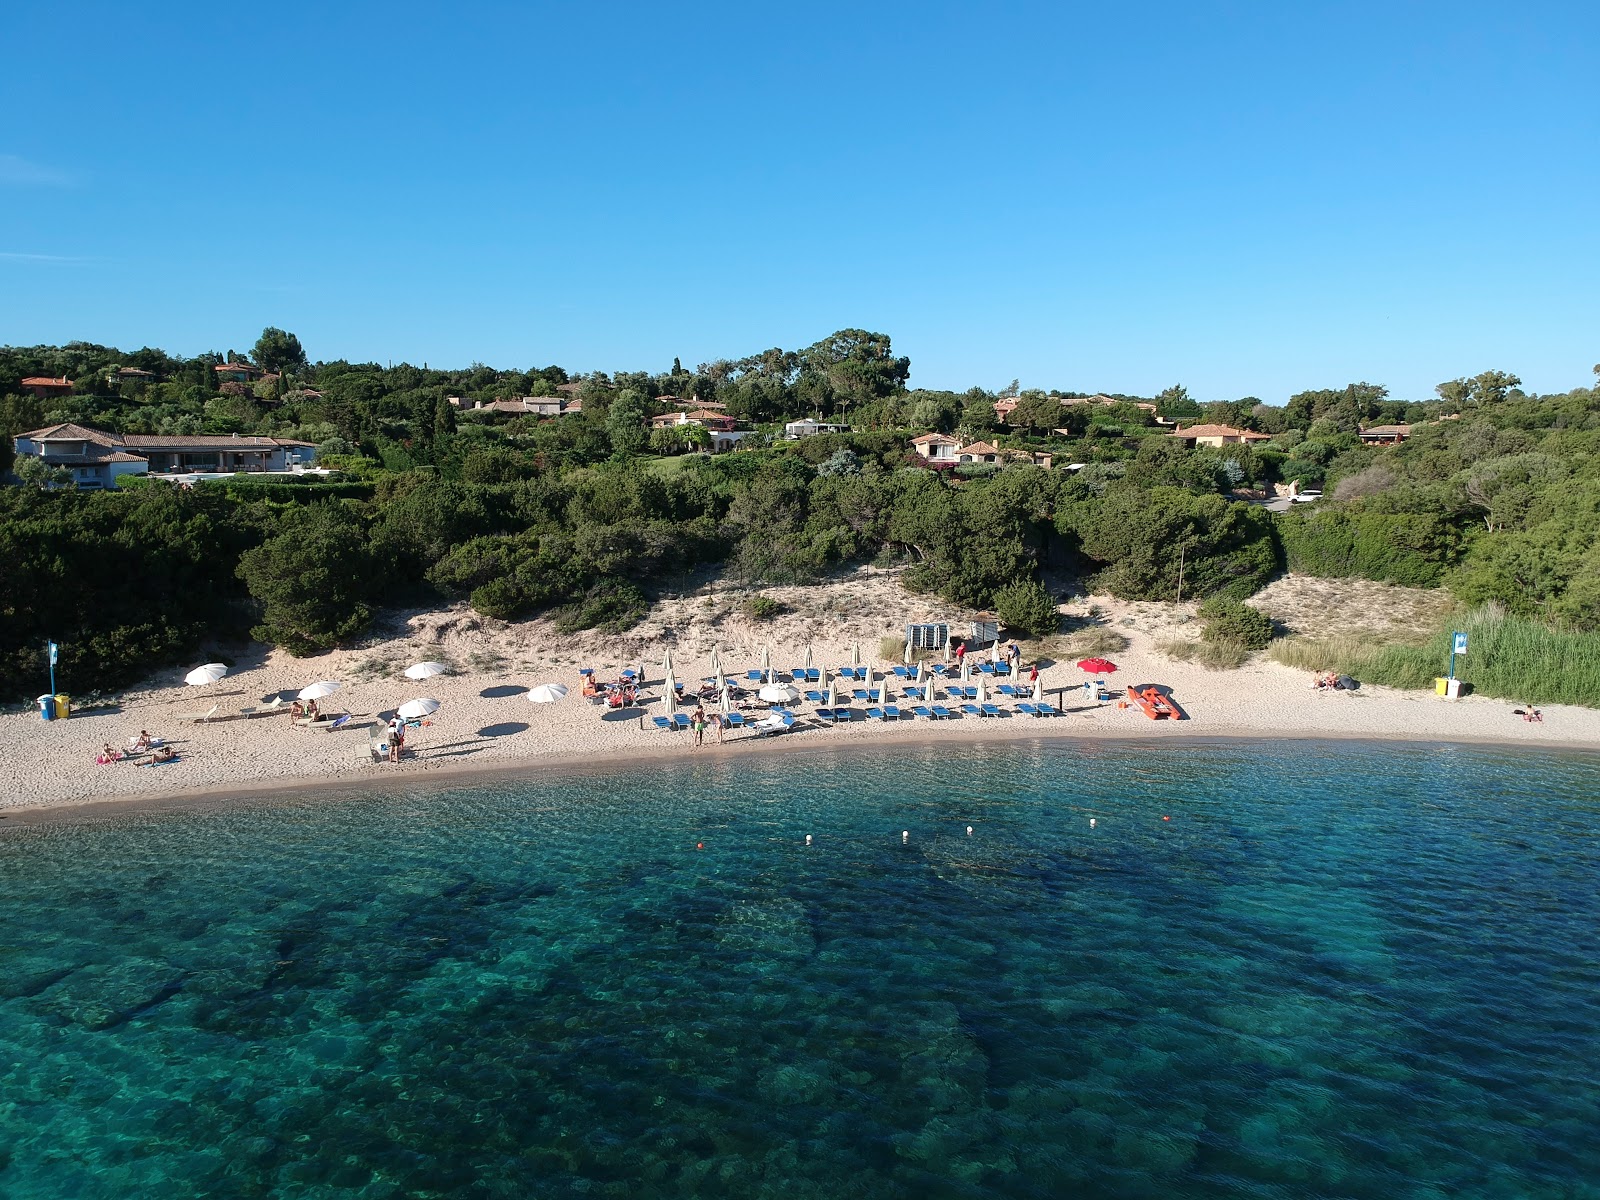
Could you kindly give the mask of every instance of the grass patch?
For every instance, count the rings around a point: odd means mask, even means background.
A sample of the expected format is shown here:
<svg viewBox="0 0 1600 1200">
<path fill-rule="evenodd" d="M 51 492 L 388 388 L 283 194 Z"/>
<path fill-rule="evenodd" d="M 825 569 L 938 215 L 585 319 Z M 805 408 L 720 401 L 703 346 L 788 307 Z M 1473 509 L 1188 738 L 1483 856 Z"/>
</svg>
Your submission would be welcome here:
<svg viewBox="0 0 1600 1200">
<path fill-rule="evenodd" d="M 1382 644 L 1352 636 L 1325 639 L 1293 638 L 1276 642 L 1268 653 L 1273 660 L 1298 669 L 1341 672 L 1366 681 L 1398 688 L 1429 689 L 1448 667 L 1452 632 L 1459 629 L 1469 635 L 1469 654 L 1457 659 L 1456 675 L 1481 695 L 1534 704 L 1567 704 L 1600 708 L 1600 633 L 1563 632 L 1527 619 L 1508 615 L 1496 606 L 1486 605 L 1448 621 L 1424 645 Z"/>
<path fill-rule="evenodd" d="M 1111 628 L 1096 625 L 1080 629 L 1065 636 L 1051 641 L 1049 647 L 1052 654 L 1063 659 L 1072 659 L 1109 656 L 1127 649 L 1130 643 L 1125 635 Z"/>
<path fill-rule="evenodd" d="M 1179 661 L 1190 662 L 1212 670 L 1235 670 L 1242 666 L 1253 652 L 1244 643 L 1233 640 L 1205 641 L 1197 642 L 1170 640 L 1157 643 L 1156 649 L 1165 656 Z"/>
</svg>

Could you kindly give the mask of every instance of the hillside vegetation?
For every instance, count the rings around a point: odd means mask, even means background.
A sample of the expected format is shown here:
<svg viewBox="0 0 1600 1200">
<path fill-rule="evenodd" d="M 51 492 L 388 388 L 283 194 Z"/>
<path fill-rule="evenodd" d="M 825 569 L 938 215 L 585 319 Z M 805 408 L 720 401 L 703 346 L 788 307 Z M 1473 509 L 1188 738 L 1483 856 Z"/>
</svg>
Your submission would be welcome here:
<svg viewBox="0 0 1600 1200">
<path fill-rule="evenodd" d="M 62 642 L 61 683 L 71 689 L 114 685 L 191 654 L 204 636 L 251 636 L 310 655 L 359 637 L 380 605 L 463 598 L 492 618 L 554 613 L 561 629 L 623 629 L 639 618 L 664 578 L 711 563 L 751 585 L 806 583 L 854 562 L 904 561 L 908 586 L 971 608 L 1001 607 L 1021 627 L 1050 632 L 1052 600 L 1038 585 L 1045 567 L 1127 599 L 1247 598 L 1283 568 L 1447 589 L 1467 603 L 1490 601 L 1559 635 L 1600 626 L 1598 442 L 1600 402 L 1592 390 L 1530 398 L 1497 373 L 1443 385 L 1429 402 L 1394 402 L 1372 384 L 1299 394 L 1281 409 L 1247 400 L 1198 405 L 1178 386 L 1149 399 L 1115 395 L 1073 405 L 1067 392 L 907 390 L 910 366 L 881 334 L 845 329 L 809 347 L 652 373 L 570 375 L 557 366 L 514 372 L 308 361 L 295 336 L 267 329 L 248 358 L 275 379 L 216 384 L 214 366 L 247 357 L 233 352 L 189 358 L 87 345 L 0 349 L 0 421 L 7 437 L 64 420 L 122 432 L 274 434 L 318 442 L 331 482 L 227 481 L 182 491 L 148 480 L 115 492 L 75 492 L 37 474 L 0 492 L 0 691 L 17 698 L 42 688 L 46 638 Z M 931 472 L 911 453 L 910 438 L 928 430 L 1056 456 L 1053 470 L 1023 462 Z M 650 429 L 650 418 L 680 400 L 713 404 L 755 429 L 735 452 L 697 453 L 704 431 Z M 1258 444 L 1190 449 L 1157 419 L 1225 422 L 1272 435 Z M 1331 499 L 1275 517 L 1249 497 L 1288 479 L 1326 485 Z M 477 400 L 554 395 L 581 402 L 581 412 L 543 418 L 472 408 Z M 1415 421 L 1412 438 L 1396 448 L 1361 447 L 1356 430 L 1377 421 Z M 809 414 L 853 429 L 785 443 L 780 421 Z M 32 374 L 73 378 L 73 394 L 44 400 L 22 393 L 19 380 Z M 119 365 L 150 373 L 117 381 Z M 1003 423 L 994 402 L 1011 398 Z"/>
</svg>

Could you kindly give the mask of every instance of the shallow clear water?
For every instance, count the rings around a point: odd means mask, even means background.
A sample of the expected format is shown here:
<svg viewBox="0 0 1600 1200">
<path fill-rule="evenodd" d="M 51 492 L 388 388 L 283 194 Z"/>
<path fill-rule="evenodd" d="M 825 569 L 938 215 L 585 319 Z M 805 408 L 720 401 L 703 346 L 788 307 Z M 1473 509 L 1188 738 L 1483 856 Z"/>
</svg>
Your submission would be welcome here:
<svg viewBox="0 0 1600 1200">
<path fill-rule="evenodd" d="M 0 1194 L 8 1197 L 473 1197 L 1600 1197 L 1600 852 L 1595 759 L 1579 756 L 1299 743 L 1083 747 L 1041 746 L 785 756 L 364 797 L 277 800 L 0 831 Z"/>
</svg>

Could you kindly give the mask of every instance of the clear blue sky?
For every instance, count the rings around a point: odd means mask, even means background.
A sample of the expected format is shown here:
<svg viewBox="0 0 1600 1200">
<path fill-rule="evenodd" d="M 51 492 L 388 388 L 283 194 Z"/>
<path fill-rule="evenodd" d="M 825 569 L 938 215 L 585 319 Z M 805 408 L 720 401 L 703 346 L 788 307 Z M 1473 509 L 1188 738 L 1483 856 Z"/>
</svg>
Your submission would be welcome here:
<svg viewBox="0 0 1600 1200">
<path fill-rule="evenodd" d="M 1200 399 L 1263 397 L 1366 379 L 1420 399 L 1441 379 L 1500 367 L 1542 392 L 1585 384 L 1600 353 L 1600 4 L 1578 3 L 730 4 L 341 4 L 321 5 L 77 4 L 9 6 L 0 104 L 0 343 L 88 340 L 186 353 L 248 347 L 267 323 L 296 331 L 313 357 L 652 370 L 811 342 L 842 326 L 884 330 L 913 361 L 913 386 L 1052 386 L 1148 393 L 1180 380 Z"/>
</svg>

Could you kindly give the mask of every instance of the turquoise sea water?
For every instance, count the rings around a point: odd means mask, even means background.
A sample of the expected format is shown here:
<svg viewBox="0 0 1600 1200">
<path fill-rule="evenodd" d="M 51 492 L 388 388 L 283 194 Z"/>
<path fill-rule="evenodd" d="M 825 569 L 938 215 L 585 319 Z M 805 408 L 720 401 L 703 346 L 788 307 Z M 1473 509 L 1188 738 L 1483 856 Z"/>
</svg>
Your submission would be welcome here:
<svg viewBox="0 0 1600 1200">
<path fill-rule="evenodd" d="M 365 796 L 287 798 L 0 831 L 0 1196 L 47 1197 L 1125 1197 L 1576 1198 L 1600 1196 L 1600 791 L 1593 757 L 1350 744 L 1020 746 L 797 755 Z"/>
</svg>

